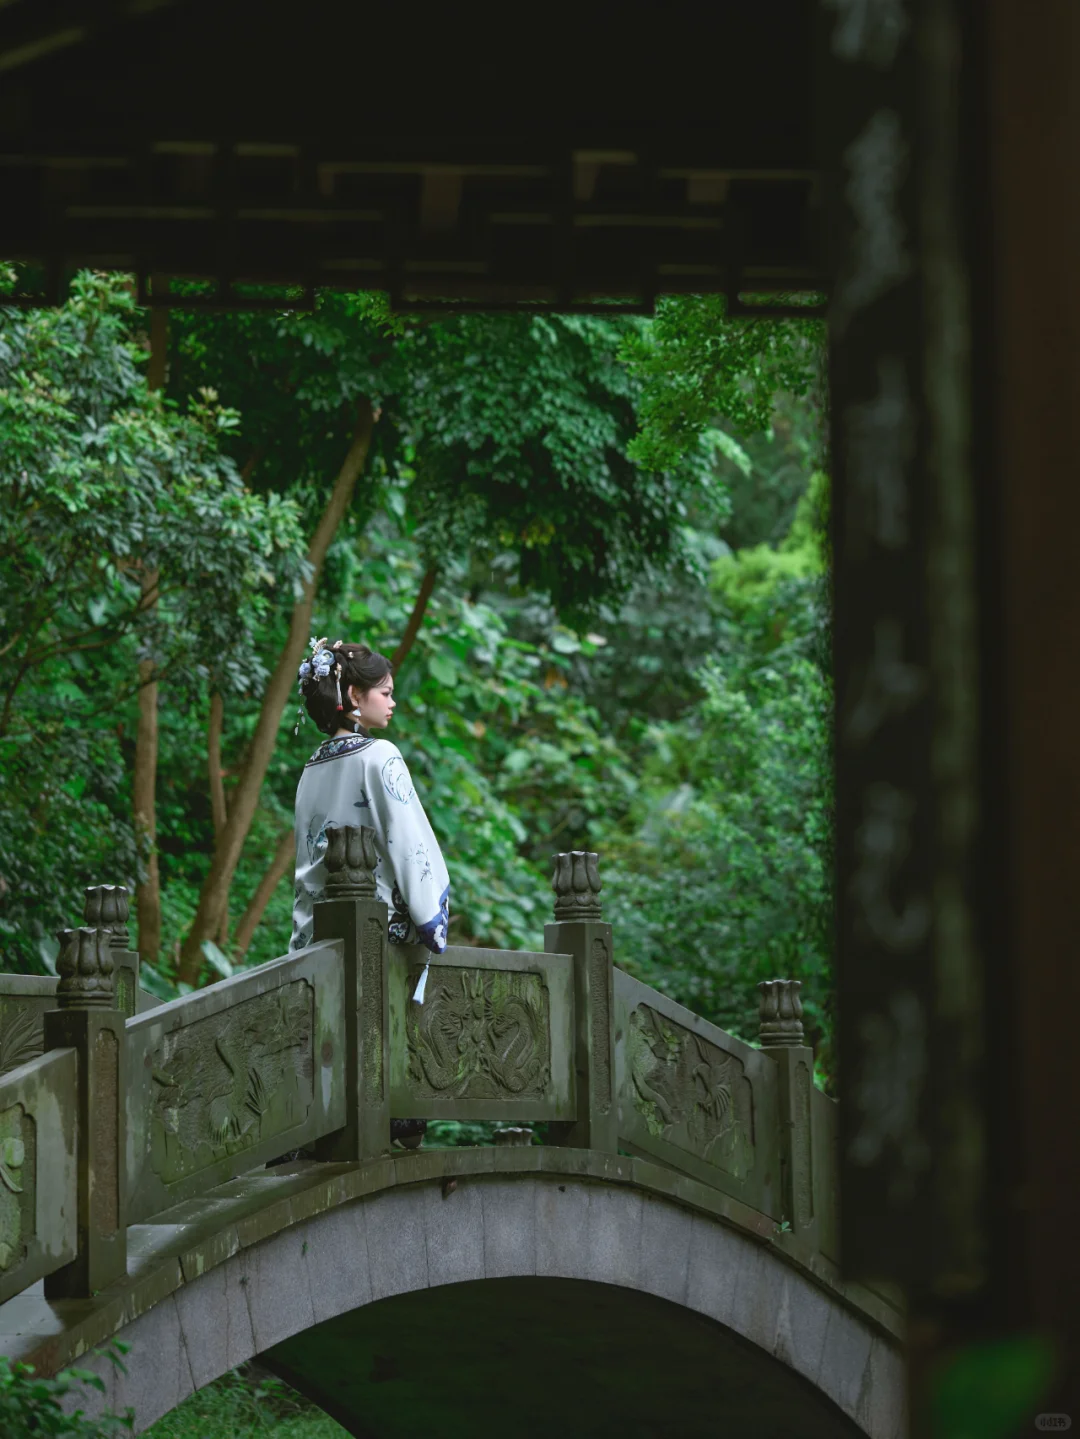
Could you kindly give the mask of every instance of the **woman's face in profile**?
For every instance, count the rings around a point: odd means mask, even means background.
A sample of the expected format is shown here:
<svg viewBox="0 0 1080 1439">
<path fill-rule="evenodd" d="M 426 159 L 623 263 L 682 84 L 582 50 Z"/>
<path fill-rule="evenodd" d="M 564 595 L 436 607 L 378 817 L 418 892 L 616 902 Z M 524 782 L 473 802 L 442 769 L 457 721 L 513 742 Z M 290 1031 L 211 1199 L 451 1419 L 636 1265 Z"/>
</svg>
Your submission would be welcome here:
<svg viewBox="0 0 1080 1439">
<path fill-rule="evenodd" d="M 354 686 L 350 686 L 350 696 L 354 702 L 354 707 L 360 711 L 360 723 L 368 730 L 385 729 L 390 723 L 396 704 L 394 697 L 394 683 L 392 675 L 387 675 L 379 684 L 365 692 L 359 692 Z"/>
</svg>

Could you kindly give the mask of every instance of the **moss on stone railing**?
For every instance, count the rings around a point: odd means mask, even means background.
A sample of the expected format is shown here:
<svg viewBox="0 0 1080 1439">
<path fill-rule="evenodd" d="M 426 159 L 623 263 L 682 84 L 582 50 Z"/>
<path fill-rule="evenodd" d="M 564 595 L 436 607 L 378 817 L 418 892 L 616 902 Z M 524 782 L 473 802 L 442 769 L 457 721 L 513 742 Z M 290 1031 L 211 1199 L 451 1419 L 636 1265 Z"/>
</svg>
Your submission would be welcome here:
<svg viewBox="0 0 1080 1439">
<path fill-rule="evenodd" d="M 320 1160 L 363 1164 L 389 1152 L 391 1116 L 547 1125 L 547 1143 L 612 1155 L 622 1150 L 672 1169 L 737 1200 L 804 1262 L 835 1256 L 834 1105 L 812 1085 L 813 1053 L 803 1042 L 798 982 L 779 980 L 760 985 L 760 1049 L 735 1038 L 615 968 L 613 927 L 603 921 L 597 855 L 579 852 L 555 856 L 555 919 L 546 926 L 543 953 L 452 946 L 436 959 L 419 946 L 387 946 L 387 907 L 375 897 L 373 832 L 350 827 L 330 833 L 327 891 L 315 905 L 310 947 L 165 1004 L 140 996 L 137 955 L 128 948 L 126 892 L 106 885 L 87 891 L 83 926 L 63 933 L 57 980 L 0 976 L 0 1302 L 43 1277 L 50 1297 L 86 1297 L 127 1274 L 127 1225 L 141 1223 L 300 1147 Z M 414 999 L 419 976 L 431 961 L 423 1004 Z"/>
</svg>

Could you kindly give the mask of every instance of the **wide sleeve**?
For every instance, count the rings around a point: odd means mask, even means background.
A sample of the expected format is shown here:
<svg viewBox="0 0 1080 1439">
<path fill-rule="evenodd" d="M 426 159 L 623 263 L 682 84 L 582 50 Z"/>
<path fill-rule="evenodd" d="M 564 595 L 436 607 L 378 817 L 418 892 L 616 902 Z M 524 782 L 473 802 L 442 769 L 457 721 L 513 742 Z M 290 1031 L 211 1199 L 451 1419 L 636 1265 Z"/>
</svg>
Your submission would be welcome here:
<svg viewBox="0 0 1080 1439">
<path fill-rule="evenodd" d="M 369 800 L 383 833 L 388 861 L 393 875 L 394 907 L 403 906 L 411 919 L 420 942 L 437 955 L 446 948 L 449 917 L 449 877 L 441 851 L 422 805 L 415 791 L 407 765 L 395 746 L 384 740 L 385 758 L 380 754 L 378 782 L 370 785 Z"/>
</svg>

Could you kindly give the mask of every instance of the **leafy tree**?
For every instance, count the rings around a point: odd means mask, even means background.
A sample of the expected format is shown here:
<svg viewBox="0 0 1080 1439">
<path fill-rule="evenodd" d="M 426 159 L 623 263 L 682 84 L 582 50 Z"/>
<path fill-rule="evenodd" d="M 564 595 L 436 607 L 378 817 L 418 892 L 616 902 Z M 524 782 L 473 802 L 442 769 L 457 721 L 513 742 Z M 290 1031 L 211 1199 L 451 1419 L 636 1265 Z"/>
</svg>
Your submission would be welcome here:
<svg viewBox="0 0 1080 1439">
<path fill-rule="evenodd" d="M 800 504 L 789 534 L 776 551 L 764 544 L 717 560 L 712 571 L 717 647 L 698 673 L 704 698 L 678 720 L 651 725 L 646 739 L 643 780 L 628 823 L 603 836 L 609 857 L 610 914 L 619 925 L 620 963 L 724 1027 L 749 1039 L 756 1033 L 756 980 L 782 975 L 804 980 L 810 1029 L 828 1073 L 831 1020 L 831 689 L 828 674 L 827 556 L 824 541 L 825 479 L 818 475 Z"/>
<path fill-rule="evenodd" d="M 183 407 L 149 391 L 137 341 L 139 316 L 122 278 L 85 273 L 77 278 L 70 301 L 58 310 L 0 310 L 0 759 L 12 792 L 32 797 L 28 810 L 6 808 L 0 823 L 1 925 L 25 957 L 26 942 L 41 943 L 43 925 L 72 918 L 55 912 L 56 899 L 28 881 L 73 844 L 70 799 L 109 808 L 110 848 L 120 849 L 126 876 L 133 874 L 133 834 L 109 801 L 119 793 L 123 759 L 110 730 L 136 700 L 140 660 L 180 698 L 227 647 L 249 652 L 276 585 L 300 580 L 296 506 L 280 496 L 257 497 L 246 490 L 220 444 L 236 420 L 208 389 Z M 63 870 L 74 879 L 86 872 L 86 859 Z"/>
<path fill-rule="evenodd" d="M 413 604 L 386 643 L 398 668 L 405 662 L 448 557 L 471 553 L 480 565 L 512 553 L 521 583 L 540 589 L 565 613 L 577 613 L 624 592 L 642 566 L 666 564 L 676 552 L 688 495 L 701 484 L 701 466 L 681 462 L 662 475 L 647 471 L 626 458 L 635 425 L 635 383 L 616 359 L 617 346 L 638 320 L 506 316 L 450 317 L 431 323 L 391 321 L 376 298 L 325 294 L 310 314 L 264 312 L 232 320 L 193 312 L 175 320 L 173 385 L 204 384 L 213 374 L 224 398 L 245 415 L 246 459 L 233 450 L 254 487 L 296 492 L 311 515 L 317 513 L 328 467 L 343 445 L 358 404 L 381 416 L 370 436 L 372 458 L 354 515 L 353 537 L 373 515 L 383 494 L 408 515 L 410 535 L 423 560 Z M 328 596 L 349 572 L 347 525 L 340 547 L 334 541 L 360 472 L 355 466 L 336 512 L 325 509 L 318 523 L 325 547 L 309 554 L 312 579 L 284 637 L 231 793 L 216 802 L 225 815 L 181 957 L 180 978 L 193 983 L 202 967 L 206 942 L 221 930 L 231 884 L 281 732 L 287 697 L 317 606 L 315 589 L 323 563 Z M 283 834 L 267 872 L 270 879 L 288 863 L 288 842 Z"/>
<path fill-rule="evenodd" d="M 652 325 L 626 338 L 621 355 L 643 388 L 639 403 L 640 429 L 630 449 L 631 457 L 650 468 L 665 469 L 696 450 L 726 448 L 724 439 L 715 437 L 717 425 L 745 437 L 770 431 L 778 392 L 810 401 L 817 410 L 823 410 L 823 322 L 811 319 L 728 318 L 724 295 L 661 297 Z"/>
</svg>

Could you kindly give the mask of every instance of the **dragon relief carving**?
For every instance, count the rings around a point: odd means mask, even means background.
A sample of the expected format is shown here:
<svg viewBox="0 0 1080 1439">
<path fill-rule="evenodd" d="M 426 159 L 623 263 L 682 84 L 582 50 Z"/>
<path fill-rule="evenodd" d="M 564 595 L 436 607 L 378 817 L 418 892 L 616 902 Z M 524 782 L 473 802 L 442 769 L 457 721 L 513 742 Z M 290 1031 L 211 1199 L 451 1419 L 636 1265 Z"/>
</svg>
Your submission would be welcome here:
<svg viewBox="0 0 1080 1439">
<path fill-rule="evenodd" d="M 34 1148 L 34 1122 L 20 1103 L 0 1111 L 0 1273 L 11 1268 L 25 1257 L 27 1245 L 35 1230 L 36 1202 Z"/>
<path fill-rule="evenodd" d="M 648 1005 L 641 1005 L 631 1014 L 627 1039 L 628 1064 L 633 1086 L 633 1101 L 650 1134 L 698 1156 L 737 1177 L 749 1173 L 753 1160 L 750 1087 L 740 1060 L 679 1025 L 664 1019 Z"/>
<path fill-rule="evenodd" d="M 412 1006 L 407 1025 L 408 1074 L 416 1093 L 441 1098 L 534 1098 L 544 1095 L 550 1080 L 549 998 L 547 990 L 538 974 L 475 969 L 464 970 L 432 965 L 423 1006 Z"/>
<path fill-rule="evenodd" d="M 167 1184 L 304 1122 L 313 1098 L 314 991 L 302 979 L 166 1034 L 151 1060 L 155 1090 L 151 1138 L 153 1170 Z"/>
<path fill-rule="evenodd" d="M 43 1054 L 43 1033 L 45 1004 L 11 997 L 0 1003 L 0 1074 L 4 1074 Z"/>
</svg>

